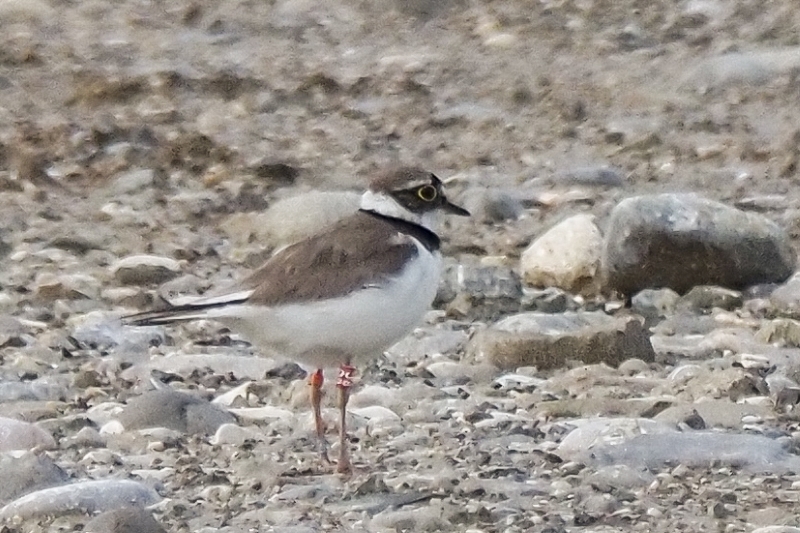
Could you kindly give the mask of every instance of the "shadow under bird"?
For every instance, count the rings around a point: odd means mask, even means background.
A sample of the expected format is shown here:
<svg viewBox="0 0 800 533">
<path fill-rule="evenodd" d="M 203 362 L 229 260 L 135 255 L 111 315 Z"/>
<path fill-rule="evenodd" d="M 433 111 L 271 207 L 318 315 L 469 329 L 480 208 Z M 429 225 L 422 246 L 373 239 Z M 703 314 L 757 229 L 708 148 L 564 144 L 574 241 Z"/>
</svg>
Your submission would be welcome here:
<svg viewBox="0 0 800 533">
<path fill-rule="evenodd" d="M 321 444 L 323 457 L 327 457 L 320 406 L 324 367 L 339 367 L 337 383 L 340 414 L 340 447 L 337 472 L 351 471 L 346 435 L 346 408 L 355 372 L 354 364 L 380 354 L 405 336 L 420 322 L 436 296 L 441 270 L 440 240 L 434 230 L 441 213 L 469 216 L 469 212 L 447 200 L 441 180 L 432 173 L 416 168 L 398 168 L 376 175 L 361 199 L 359 210 L 320 233 L 282 249 L 232 290 L 215 296 L 202 297 L 185 304 L 124 317 L 123 323 L 140 326 L 169 324 L 181 321 L 207 319 L 219 321 L 267 353 L 288 358 L 317 369 L 310 375 L 311 401 L 317 435 Z"/>
</svg>

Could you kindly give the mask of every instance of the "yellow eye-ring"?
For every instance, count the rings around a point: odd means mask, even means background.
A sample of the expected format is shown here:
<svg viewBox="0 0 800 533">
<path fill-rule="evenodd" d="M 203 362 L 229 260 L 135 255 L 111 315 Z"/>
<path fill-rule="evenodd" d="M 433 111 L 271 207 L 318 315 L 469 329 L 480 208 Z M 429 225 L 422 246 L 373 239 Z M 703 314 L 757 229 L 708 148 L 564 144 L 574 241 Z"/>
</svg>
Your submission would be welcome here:
<svg viewBox="0 0 800 533">
<path fill-rule="evenodd" d="M 436 199 L 438 193 L 435 187 L 431 185 L 424 185 L 418 188 L 417 193 L 418 197 L 424 201 L 430 202 Z"/>
</svg>

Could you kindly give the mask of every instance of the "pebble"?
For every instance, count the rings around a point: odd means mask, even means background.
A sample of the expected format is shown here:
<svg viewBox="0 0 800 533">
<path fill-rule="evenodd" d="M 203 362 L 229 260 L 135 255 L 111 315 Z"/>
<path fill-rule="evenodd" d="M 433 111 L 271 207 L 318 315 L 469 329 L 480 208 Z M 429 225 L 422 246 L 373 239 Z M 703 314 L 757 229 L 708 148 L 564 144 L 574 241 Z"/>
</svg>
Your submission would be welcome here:
<svg viewBox="0 0 800 533">
<path fill-rule="evenodd" d="M 499 223 L 517 220 L 524 212 L 523 202 L 519 195 L 510 190 L 499 188 L 488 188 L 478 187 L 467 191 L 459 201 L 470 213 L 472 217 L 488 223 Z"/>
<path fill-rule="evenodd" d="M 557 176 L 557 182 L 571 184 L 590 186 L 617 187 L 624 185 L 624 174 L 621 169 L 611 166 L 588 166 L 575 168 L 564 172 Z"/>
<path fill-rule="evenodd" d="M 800 319 L 800 276 L 794 275 L 784 283 L 776 288 L 769 296 L 769 303 L 776 313 L 791 318 Z"/>
<path fill-rule="evenodd" d="M 135 255 L 122 258 L 111 267 L 111 273 L 117 282 L 123 285 L 148 285 L 164 283 L 178 276 L 181 272 L 181 263 L 171 258 L 151 255 Z"/>
<path fill-rule="evenodd" d="M 718 308 L 726 310 L 732 310 L 741 307 L 743 303 L 743 298 L 741 292 L 722 287 L 706 286 L 696 286 L 678 300 L 678 307 L 704 311 L 710 310 L 714 308 Z"/>
<path fill-rule="evenodd" d="M 129 401 L 123 412 L 119 416 L 119 420 L 126 430 L 159 427 L 167 428 L 190 434 L 213 435 L 222 424 L 234 422 L 234 417 L 226 410 L 196 396 L 168 389 L 161 389 L 147 392 Z"/>
<path fill-rule="evenodd" d="M 248 440 L 259 440 L 264 438 L 250 428 L 245 428 L 233 423 L 226 423 L 219 426 L 210 441 L 214 445 L 225 445 L 240 446 Z"/>
<path fill-rule="evenodd" d="M 131 194 L 152 186 L 155 178 L 155 172 L 151 169 L 136 169 L 124 172 L 120 174 L 113 180 L 112 187 L 113 191 L 119 195 Z"/>
</svg>

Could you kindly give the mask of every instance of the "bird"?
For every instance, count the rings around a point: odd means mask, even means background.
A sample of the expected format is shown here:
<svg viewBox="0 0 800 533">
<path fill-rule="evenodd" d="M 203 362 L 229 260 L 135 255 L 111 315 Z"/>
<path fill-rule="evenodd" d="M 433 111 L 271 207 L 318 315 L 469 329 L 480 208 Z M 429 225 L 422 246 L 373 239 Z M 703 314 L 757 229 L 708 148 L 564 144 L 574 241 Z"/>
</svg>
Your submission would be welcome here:
<svg viewBox="0 0 800 533">
<path fill-rule="evenodd" d="M 436 295 L 441 273 L 440 237 L 435 233 L 441 214 L 470 215 L 467 210 L 449 201 L 444 192 L 443 182 L 433 173 L 417 167 L 395 167 L 375 173 L 360 200 L 359 209 L 318 233 L 279 250 L 260 267 L 232 288 L 212 296 L 202 296 L 188 302 L 123 317 L 123 324 L 138 326 L 166 325 L 184 321 L 207 319 L 218 321 L 267 354 L 282 356 L 316 370 L 309 374 L 310 397 L 316 432 L 323 458 L 328 459 L 320 406 L 325 368 L 338 367 L 339 451 L 336 471 L 343 474 L 351 471 L 345 422 L 347 405 L 356 370 L 355 364 L 377 357 L 412 331 L 430 308 Z"/>
</svg>

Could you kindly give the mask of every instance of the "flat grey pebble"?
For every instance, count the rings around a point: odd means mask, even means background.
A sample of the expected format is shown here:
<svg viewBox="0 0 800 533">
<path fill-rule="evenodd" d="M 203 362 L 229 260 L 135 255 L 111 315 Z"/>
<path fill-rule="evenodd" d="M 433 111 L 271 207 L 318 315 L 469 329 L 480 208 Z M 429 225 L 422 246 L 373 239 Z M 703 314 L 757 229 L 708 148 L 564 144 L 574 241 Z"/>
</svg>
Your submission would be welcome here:
<svg viewBox="0 0 800 533">
<path fill-rule="evenodd" d="M 212 435 L 222 424 L 235 422 L 235 417 L 223 408 L 195 396 L 170 389 L 163 389 L 148 392 L 130 400 L 118 419 L 126 429 L 139 429 L 157 427 L 163 427 L 190 434 Z"/>
</svg>

